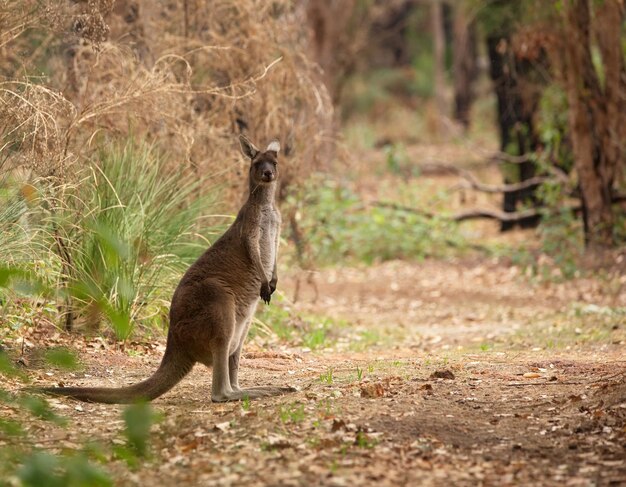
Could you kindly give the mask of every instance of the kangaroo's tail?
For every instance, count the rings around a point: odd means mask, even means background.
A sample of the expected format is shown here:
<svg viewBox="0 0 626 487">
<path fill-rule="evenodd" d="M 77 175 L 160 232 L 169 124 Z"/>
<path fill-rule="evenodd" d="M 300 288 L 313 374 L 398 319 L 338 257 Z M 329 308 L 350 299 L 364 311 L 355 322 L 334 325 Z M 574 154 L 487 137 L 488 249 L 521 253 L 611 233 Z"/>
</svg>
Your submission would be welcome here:
<svg viewBox="0 0 626 487">
<path fill-rule="evenodd" d="M 131 403 L 144 400 L 150 401 L 160 396 L 171 389 L 190 372 L 195 362 L 183 352 L 168 346 L 164 354 L 161 364 L 155 373 L 147 379 L 131 386 L 116 388 L 92 387 L 57 387 L 32 389 L 36 392 L 41 392 L 52 395 L 66 396 L 81 401 L 114 404 Z"/>
</svg>

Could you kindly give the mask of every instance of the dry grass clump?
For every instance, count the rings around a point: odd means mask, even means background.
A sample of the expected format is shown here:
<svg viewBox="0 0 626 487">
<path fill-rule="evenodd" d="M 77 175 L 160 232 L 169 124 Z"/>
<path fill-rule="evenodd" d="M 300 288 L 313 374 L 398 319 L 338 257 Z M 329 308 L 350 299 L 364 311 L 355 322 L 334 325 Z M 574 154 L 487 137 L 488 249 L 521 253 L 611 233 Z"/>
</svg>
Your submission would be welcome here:
<svg viewBox="0 0 626 487">
<path fill-rule="evenodd" d="M 0 6 L 0 19 L 11 24 L 16 35 L 2 37 L 2 49 L 13 62 L 2 65 L 0 146 L 10 149 L 13 166 L 26 165 L 40 174 L 71 175 L 70 163 L 85 160 L 97 148 L 111 140 L 130 137 L 154 142 L 169 154 L 171 163 L 225 182 L 239 194 L 244 163 L 236 151 L 236 134 L 243 132 L 260 144 L 277 137 L 285 149 L 285 182 L 289 184 L 321 162 L 318 158 L 331 137 L 331 105 L 314 67 L 305 56 L 308 36 L 304 28 L 304 9 L 284 0 L 269 2 L 254 0 L 201 2 L 193 1 L 90 0 L 78 3 L 61 1 L 43 4 L 29 0 L 13 0 Z M 49 74 L 35 78 L 27 75 L 44 71 Z M 230 201 L 235 206 L 240 198 L 233 195 Z M 28 18 L 15 13 L 29 11 Z M 19 59 L 26 65 L 15 66 Z"/>
<path fill-rule="evenodd" d="M 37 85 L 27 79 L 0 82 L 0 102 L 2 123 L 0 127 L 0 148 L 3 154 L 3 159 L 9 168 L 22 167 L 35 170 L 39 175 L 52 176 L 65 168 L 67 159 L 65 148 L 65 131 L 58 121 L 70 118 L 74 110 L 72 104 L 61 95 L 43 86 Z"/>
</svg>

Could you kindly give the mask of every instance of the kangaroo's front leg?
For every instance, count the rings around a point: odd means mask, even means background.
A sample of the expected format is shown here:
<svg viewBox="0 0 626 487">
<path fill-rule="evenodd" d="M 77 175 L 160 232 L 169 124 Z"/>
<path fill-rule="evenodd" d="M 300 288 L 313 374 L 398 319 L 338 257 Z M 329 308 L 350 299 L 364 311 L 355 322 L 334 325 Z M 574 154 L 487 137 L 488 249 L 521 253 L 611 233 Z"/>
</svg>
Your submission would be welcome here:
<svg viewBox="0 0 626 487">
<path fill-rule="evenodd" d="M 244 236 L 244 245 L 249 256 L 254 270 L 255 272 L 261 279 L 260 297 L 268 304 L 269 304 L 271 297 L 270 285 L 262 265 L 260 254 L 260 230 L 257 224 L 249 234 Z"/>
<path fill-rule="evenodd" d="M 274 256 L 273 269 L 271 279 L 269 283 L 270 287 L 270 294 L 273 294 L 276 289 L 277 285 L 277 266 L 278 254 L 280 239 L 280 222 L 278 228 L 276 232 L 274 244 Z"/>
<path fill-rule="evenodd" d="M 275 261 L 273 269 L 272 276 L 269 282 L 270 294 L 270 295 L 273 294 L 276 289 L 277 285 L 277 268 L 276 261 Z"/>
</svg>

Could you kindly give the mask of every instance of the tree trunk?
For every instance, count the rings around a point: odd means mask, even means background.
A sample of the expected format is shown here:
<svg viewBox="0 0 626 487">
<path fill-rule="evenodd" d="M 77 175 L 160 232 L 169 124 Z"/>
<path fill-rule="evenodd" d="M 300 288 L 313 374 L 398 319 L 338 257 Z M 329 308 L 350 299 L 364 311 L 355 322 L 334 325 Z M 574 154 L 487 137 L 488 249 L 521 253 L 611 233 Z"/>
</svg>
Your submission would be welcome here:
<svg viewBox="0 0 626 487">
<path fill-rule="evenodd" d="M 354 70 L 357 60 L 357 56 L 353 54 L 352 49 L 357 49 L 360 45 L 351 26 L 355 13 L 355 0 L 343 0 L 339 1 L 327 0 L 315 0 L 307 3 L 307 18 L 312 34 L 312 48 L 314 58 L 323 70 L 322 75 L 323 81 L 335 106 L 339 104 L 342 88 L 348 76 Z"/>
<path fill-rule="evenodd" d="M 506 33 L 490 35 L 487 39 L 487 45 L 490 62 L 490 73 L 497 99 L 498 121 L 500 136 L 500 148 L 502 152 L 520 156 L 537 149 L 538 141 L 534 130 L 532 117 L 535 106 L 525 107 L 521 94 L 520 79 L 530 67 L 526 64 L 516 63 L 512 52 L 510 38 Z M 535 188 L 528 188 L 515 192 L 508 192 L 503 195 L 503 211 L 508 212 L 516 212 L 518 202 L 529 200 L 535 204 Z M 526 180 L 532 178 L 536 175 L 536 167 L 532 161 L 527 161 L 509 168 L 509 173 L 516 173 L 505 176 L 505 182 L 509 183 Z M 518 223 L 524 227 L 536 226 L 540 220 L 539 216 L 534 220 L 527 220 L 520 222 L 503 220 L 501 224 L 501 231 L 511 230 Z"/>
<path fill-rule="evenodd" d="M 431 27 L 433 35 L 434 59 L 434 92 L 437 109 L 437 129 L 440 136 L 443 132 L 444 118 L 446 115 L 445 88 L 445 40 L 443 12 L 441 0 L 431 0 Z"/>
<path fill-rule="evenodd" d="M 454 111 L 454 117 L 467 131 L 470 123 L 470 111 L 474 98 L 474 84 L 478 75 L 477 52 L 477 38 L 475 21 L 468 19 L 466 3 L 460 3 L 454 7 L 453 65 L 455 102 Z"/>
<path fill-rule="evenodd" d="M 624 6 L 620 0 L 606 0 L 595 12 L 598 30 L 598 47 L 602 58 L 604 77 L 604 84 L 600 82 L 592 60 L 591 48 L 592 36 L 592 13 L 589 0 L 567 0 L 564 11 L 565 25 L 566 84 L 569 106 L 569 121 L 571 129 L 575 164 L 580 184 L 586 246 L 590 249 L 612 248 L 616 243 L 614 237 L 614 218 L 612 204 L 615 177 L 618 169 L 623 167 L 624 159 L 623 134 L 626 121 L 624 94 L 626 87 L 626 76 L 621 48 L 621 27 L 624 16 Z"/>
</svg>

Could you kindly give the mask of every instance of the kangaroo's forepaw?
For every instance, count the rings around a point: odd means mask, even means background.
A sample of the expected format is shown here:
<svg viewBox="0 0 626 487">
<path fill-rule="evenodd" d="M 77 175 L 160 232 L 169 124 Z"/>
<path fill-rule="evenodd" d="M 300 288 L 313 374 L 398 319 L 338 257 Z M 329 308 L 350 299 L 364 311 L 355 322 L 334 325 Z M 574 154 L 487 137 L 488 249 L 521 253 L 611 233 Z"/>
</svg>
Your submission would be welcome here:
<svg viewBox="0 0 626 487">
<path fill-rule="evenodd" d="M 272 291 L 269 282 L 263 282 L 261 286 L 260 295 L 261 299 L 267 304 L 270 304 L 271 297 Z"/>
</svg>

